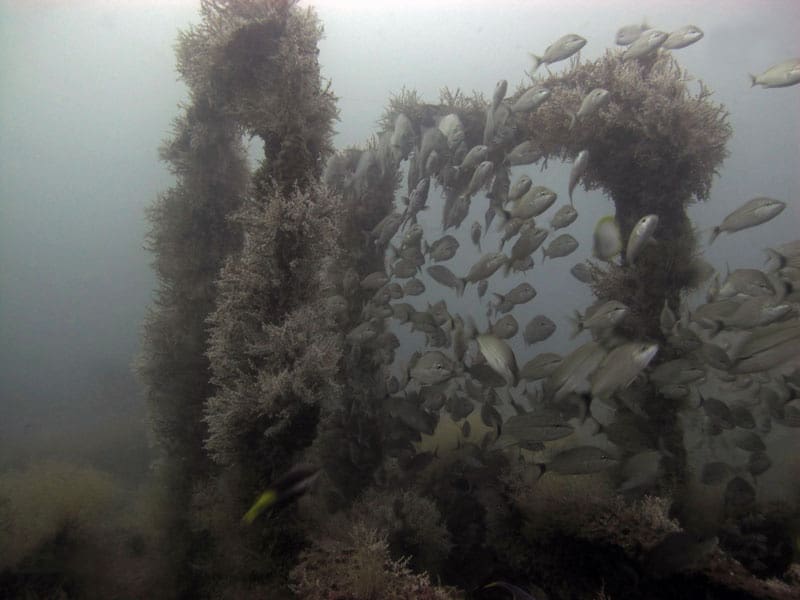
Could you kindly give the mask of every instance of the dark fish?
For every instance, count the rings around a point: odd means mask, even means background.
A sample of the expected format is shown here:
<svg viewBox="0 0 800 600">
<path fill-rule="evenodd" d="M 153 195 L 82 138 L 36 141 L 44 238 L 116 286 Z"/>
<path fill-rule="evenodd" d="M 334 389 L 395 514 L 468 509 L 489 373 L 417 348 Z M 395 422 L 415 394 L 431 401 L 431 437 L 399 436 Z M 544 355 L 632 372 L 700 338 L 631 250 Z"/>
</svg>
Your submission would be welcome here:
<svg viewBox="0 0 800 600">
<path fill-rule="evenodd" d="M 527 345 L 531 345 L 538 342 L 548 339 L 556 330 L 556 324 L 550 319 L 543 315 L 535 315 L 528 323 L 525 327 L 523 333 L 523 338 Z"/>
<path fill-rule="evenodd" d="M 591 474 L 614 467 L 619 464 L 619 459 L 613 456 L 606 450 L 592 446 L 580 446 L 558 453 L 546 466 L 546 470 L 565 475 Z"/>
<path fill-rule="evenodd" d="M 755 504 L 756 500 L 756 490 L 746 481 L 742 478 L 737 476 L 730 480 L 726 487 L 723 500 L 726 515 L 732 517 L 737 517 L 745 514 L 749 512 Z"/>
<path fill-rule="evenodd" d="M 733 470 L 731 466 L 724 462 L 718 461 L 706 463 L 703 467 L 700 478 L 701 482 L 706 485 L 718 485 L 724 482 L 733 474 Z"/>
<path fill-rule="evenodd" d="M 718 538 L 700 539 L 689 533 L 681 531 L 670 533 L 659 543 L 648 551 L 645 560 L 645 568 L 654 578 L 662 578 L 677 573 L 689 570 L 700 565 L 717 545 Z"/>
<path fill-rule="evenodd" d="M 768 455 L 765 452 L 757 451 L 750 454 L 748 461 L 747 468 L 751 475 L 755 477 L 762 474 L 771 468 L 772 462 Z"/>
<path fill-rule="evenodd" d="M 512 437 L 520 442 L 529 441 L 543 442 L 557 440 L 571 435 L 574 430 L 556 411 L 546 410 L 535 413 L 527 413 L 510 417 L 503 425 L 503 433 Z"/>
</svg>

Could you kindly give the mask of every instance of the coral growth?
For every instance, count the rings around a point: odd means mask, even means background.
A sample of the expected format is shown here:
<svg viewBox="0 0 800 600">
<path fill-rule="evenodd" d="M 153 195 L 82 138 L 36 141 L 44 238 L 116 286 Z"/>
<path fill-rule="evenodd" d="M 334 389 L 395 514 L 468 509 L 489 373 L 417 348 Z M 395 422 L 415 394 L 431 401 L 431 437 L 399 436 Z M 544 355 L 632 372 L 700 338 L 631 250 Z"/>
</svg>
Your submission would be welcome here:
<svg viewBox="0 0 800 600">
<path fill-rule="evenodd" d="M 315 600 L 442 600 L 460 598 L 454 590 L 433 585 L 427 575 L 414 573 L 407 566 L 407 559 L 394 560 L 390 557 L 386 536 L 362 524 L 355 524 L 344 540 L 330 538 L 315 542 L 312 547 L 302 553 L 298 564 L 291 573 L 292 591 L 300 597 Z"/>
</svg>

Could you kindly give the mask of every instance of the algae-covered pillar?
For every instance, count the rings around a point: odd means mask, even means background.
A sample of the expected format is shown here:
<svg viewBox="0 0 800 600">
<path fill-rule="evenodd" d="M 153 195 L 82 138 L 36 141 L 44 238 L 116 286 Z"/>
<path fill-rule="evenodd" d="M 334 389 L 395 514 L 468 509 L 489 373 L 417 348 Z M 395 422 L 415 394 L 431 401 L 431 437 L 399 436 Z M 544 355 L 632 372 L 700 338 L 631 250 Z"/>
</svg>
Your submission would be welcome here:
<svg viewBox="0 0 800 600">
<path fill-rule="evenodd" d="M 587 189 L 601 188 L 612 198 L 624 243 L 638 219 L 648 214 L 658 215 L 657 243 L 646 248 L 634 264 L 609 264 L 592 288 L 600 300 L 616 299 L 624 302 L 632 310 L 623 327 L 632 338 L 662 338 L 657 319 L 666 299 L 675 310 L 681 291 L 696 285 L 701 277 L 700 263 L 696 259 L 696 239 L 685 209 L 690 202 L 708 199 L 713 177 L 727 153 L 725 146 L 732 133 L 724 107 L 711 101 L 709 89 L 700 81 L 696 95 L 689 91 L 690 78 L 669 52 L 634 60 L 624 61 L 619 52 L 608 51 L 601 59 L 585 63 L 574 61 L 570 69 L 537 82 L 551 90 L 550 98 L 518 124 L 524 136 L 538 146 L 544 156 L 573 160 L 581 150 L 588 150 L 590 159 L 582 182 Z M 597 87 L 609 91 L 609 103 L 584 122 L 578 118 L 572 128 L 569 113 L 577 112 L 585 95 Z"/>
</svg>

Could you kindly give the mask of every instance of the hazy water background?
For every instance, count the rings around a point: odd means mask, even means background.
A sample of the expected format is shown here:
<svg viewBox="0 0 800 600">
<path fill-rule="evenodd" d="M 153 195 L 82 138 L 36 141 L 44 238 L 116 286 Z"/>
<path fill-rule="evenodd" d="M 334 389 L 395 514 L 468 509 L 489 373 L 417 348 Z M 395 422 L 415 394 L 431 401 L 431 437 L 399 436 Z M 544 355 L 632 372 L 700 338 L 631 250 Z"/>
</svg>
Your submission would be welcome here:
<svg viewBox="0 0 800 600">
<path fill-rule="evenodd" d="M 9 445 L 28 454 L 35 448 L 58 448 L 82 436 L 117 435 L 125 429 L 141 433 L 143 413 L 138 389 L 129 367 L 138 349 L 141 323 L 156 284 L 144 246 L 144 208 L 173 181 L 156 154 L 186 92 L 176 79 L 172 47 L 178 29 L 199 21 L 197 1 L 0 1 L 0 452 Z M 762 265 L 764 246 L 797 238 L 800 220 L 800 88 L 751 90 L 747 72 L 758 73 L 782 59 L 800 55 L 800 3 L 793 1 L 638 2 L 404 1 L 326 1 L 302 3 L 315 6 L 326 29 L 320 55 L 323 72 L 340 98 L 341 122 L 337 124 L 337 147 L 364 143 L 372 133 L 390 95 L 405 87 L 416 89 L 426 101 L 436 103 L 442 86 L 490 95 L 498 78 L 508 79 L 510 92 L 526 79 L 530 51 L 539 54 L 561 35 L 574 31 L 589 40 L 580 56 L 594 60 L 612 45 L 617 27 L 646 19 L 651 26 L 668 31 L 692 22 L 706 32 L 703 41 L 674 53 L 684 67 L 715 90 L 714 99 L 726 105 L 734 131 L 729 156 L 713 188 L 710 202 L 691 207 L 690 215 L 701 230 L 711 227 L 741 203 L 755 195 L 769 195 L 790 203 L 786 210 L 770 224 L 719 239 L 705 256 L 719 269 Z M 587 193 L 579 186 L 574 199 L 581 216 L 569 230 L 582 244 L 573 256 L 536 266 L 529 279 L 540 293 L 529 310 L 551 316 L 564 335 L 570 309 L 583 307 L 591 299 L 586 289 L 572 280 L 567 268 L 591 253 L 591 232 L 597 218 L 614 210 L 600 191 Z M 568 169 L 551 160 L 548 171 L 528 170 L 536 182 L 551 186 L 565 199 Z M 459 274 L 467 269 L 478 253 L 469 246 L 447 265 Z M 447 290 L 431 283 L 428 298 L 446 298 L 454 313 L 466 308 Z M 439 208 L 425 214 L 426 239 L 439 237 Z M 492 290 L 503 291 L 518 281 L 496 278 Z M 563 348 L 563 336 L 549 341 L 541 350 Z M 462 228 L 484 213 L 476 207 Z M 10 461 L 17 453 L 2 454 Z"/>
</svg>

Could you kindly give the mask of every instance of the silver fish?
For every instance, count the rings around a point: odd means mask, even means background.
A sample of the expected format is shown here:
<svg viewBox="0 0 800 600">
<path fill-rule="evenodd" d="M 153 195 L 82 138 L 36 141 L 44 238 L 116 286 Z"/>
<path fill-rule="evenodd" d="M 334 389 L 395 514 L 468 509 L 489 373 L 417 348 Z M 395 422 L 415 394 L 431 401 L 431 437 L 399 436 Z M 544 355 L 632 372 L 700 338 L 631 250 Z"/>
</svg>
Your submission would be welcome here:
<svg viewBox="0 0 800 600">
<path fill-rule="evenodd" d="M 638 39 L 644 31 L 650 29 L 646 22 L 623 26 L 617 32 L 615 38 L 615 44 L 622 46 L 628 46 Z"/>
<path fill-rule="evenodd" d="M 503 377 L 507 384 L 513 387 L 517 385 L 519 379 L 519 375 L 516 360 L 512 350 L 505 341 L 492 334 L 479 334 L 476 339 L 480 352 L 485 358 L 489 366 L 497 373 Z"/>
<path fill-rule="evenodd" d="M 459 296 L 463 294 L 464 282 L 453 274 L 447 267 L 440 265 L 432 265 L 426 269 L 426 272 L 437 282 L 456 291 Z"/>
<path fill-rule="evenodd" d="M 503 425 L 502 432 L 520 442 L 527 442 L 531 441 L 538 442 L 554 441 L 569 436 L 574 432 L 574 428 L 559 414 L 553 410 L 545 410 L 538 412 L 521 414 L 510 417 Z"/>
<path fill-rule="evenodd" d="M 501 229 L 503 233 L 501 239 L 499 248 L 502 250 L 505 242 L 509 240 L 518 234 L 525 223 L 525 220 L 513 217 L 512 218 L 504 222 Z"/>
<path fill-rule="evenodd" d="M 463 124 L 457 114 L 451 113 L 442 118 L 439 123 L 438 127 L 445 137 L 449 148 L 451 152 L 455 151 L 465 140 L 465 133 Z"/>
<path fill-rule="evenodd" d="M 531 164 L 538 162 L 543 156 L 541 149 L 532 141 L 524 141 L 517 145 L 507 154 L 506 159 L 510 166 L 519 166 Z"/>
<path fill-rule="evenodd" d="M 360 284 L 362 289 L 369 290 L 377 290 L 385 285 L 389 282 L 389 277 L 383 272 L 373 272 L 363 278 Z"/>
<path fill-rule="evenodd" d="M 774 296 L 776 291 L 769 279 L 763 272 L 757 269 L 746 269 L 742 268 L 730 272 L 720 287 L 716 295 L 716 299 L 730 299 L 739 296 Z"/>
<path fill-rule="evenodd" d="M 491 161 L 483 161 L 478 166 L 473 173 L 472 177 L 464 193 L 467 197 L 471 196 L 483 187 L 488 181 L 495 167 Z"/>
<path fill-rule="evenodd" d="M 422 385 L 434 385 L 445 382 L 455 374 L 455 369 L 451 360 L 441 352 L 437 351 L 429 351 L 424 354 L 414 361 L 409 370 L 410 377 L 418 382 Z"/>
<path fill-rule="evenodd" d="M 380 248 L 385 248 L 398 231 L 404 219 L 403 215 L 395 211 L 393 211 L 378 223 L 371 232 L 371 236 L 375 238 L 375 245 Z"/>
<path fill-rule="evenodd" d="M 464 278 L 465 283 L 475 283 L 483 279 L 487 279 L 497 271 L 505 263 L 507 259 L 506 255 L 500 252 L 486 253 L 472 266 L 467 274 Z"/>
<path fill-rule="evenodd" d="M 594 244 L 593 249 L 594 256 L 600 260 L 609 261 L 622 251 L 622 241 L 619 227 L 614 217 L 609 215 L 599 219 L 594 229 L 593 240 Z"/>
<path fill-rule="evenodd" d="M 525 327 L 523 333 L 523 338 L 527 345 L 531 345 L 538 342 L 543 341 L 550 337 L 556 330 L 556 324 L 550 319 L 544 315 L 535 315 L 528 323 Z"/>
<path fill-rule="evenodd" d="M 425 241 L 423 245 L 424 253 L 430 255 L 434 262 L 439 262 L 448 260 L 455 256 L 460 245 L 457 239 L 451 235 L 446 235 L 441 238 L 433 242 L 430 246 Z"/>
<path fill-rule="evenodd" d="M 558 453 L 546 466 L 545 470 L 564 475 L 591 474 L 615 467 L 619 464 L 619 460 L 606 450 L 592 446 L 580 446 Z"/>
<path fill-rule="evenodd" d="M 621 469 L 622 484 L 618 488 L 619 493 L 651 485 L 655 483 L 660 473 L 661 468 L 662 454 L 656 450 L 645 450 L 630 457 L 626 460 Z"/>
<path fill-rule="evenodd" d="M 502 211 L 507 219 L 515 217 L 525 220 L 540 215 L 553 205 L 557 198 L 557 193 L 544 186 L 533 186 L 529 191 L 518 200 L 512 204 L 510 209 Z"/>
<path fill-rule="evenodd" d="M 419 279 L 413 278 L 405 282 L 403 286 L 403 291 L 405 295 L 412 296 L 416 296 L 421 295 L 425 290 L 425 286 Z"/>
<path fill-rule="evenodd" d="M 568 193 L 571 205 L 573 202 L 573 192 L 579 180 L 585 172 L 588 165 L 589 155 L 588 150 L 581 150 L 573 163 L 569 176 Z"/>
<path fill-rule="evenodd" d="M 666 40 L 662 43 L 661 47 L 667 50 L 679 49 L 690 45 L 698 41 L 704 37 L 704 33 L 701 29 L 693 25 L 686 25 L 670 33 Z"/>
<path fill-rule="evenodd" d="M 623 52 L 622 57 L 623 61 L 641 58 L 654 52 L 668 39 L 668 34 L 662 31 L 654 30 L 649 30 L 644 32 Z"/>
<path fill-rule="evenodd" d="M 510 256 L 504 268 L 504 274 L 508 274 L 509 270 L 513 267 L 517 267 L 524 261 L 528 259 L 532 260 L 532 253 L 539 248 L 548 235 L 548 230 L 533 227 L 529 227 L 522 230 L 519 237 L 512 247 Z"/>
<path fill-rule="evenodd" d="M 721 232 L 726 232 L 730 233 L 753 227 L 766 222 L 770 220 L 782 212 L 786 206 L 785 202 L 766 197 L 757 197 L 750 200 L 727 216 L 719 226 L 713 229 L 708 244 L 712 244 Z"/>
<path fill-rule="evenodd" d="M 430 154 L 434 151 L 441 155 L 446 155 L 447 151 L 447 140 L 441 130 L 436 127 L 430 127 L 423 132 L 420 144 L 418 159 L 418 165 L 423 168 L 427 163 Z"/>
<path fill-rule="evenodd" d="M 541 64 L 548 65 L 568 58 L 585 46 L 587 40 L 576 34 L 568 34 L 563 36 L 547 48 L 542 56 L 532 55 L 534 63 L 531 73 L 535 72 Z"/>
<path fill-rule="evenodd" d="M 557 369 L 563 360 L 562 356 L 556 353 L 547 352 L 539 354 L 525 363 L 520 372 L 520 376 L 527 381 L 534 381 L 548 377 Z"/>
<path fill-rule="evenodd" d="M 550 90 L 544 87 L 538 85 L 528 89 L 512 104 L 511 108 L 512 112 L 529 112 L 534 110 L 550 96 Z"/>
<path fill-rule="evenodd" d="M 570 272 L 574 278 L 583 283 L 590 284 L 594 282 L 594 278 L 592 274 L 591 268 L 584 262 L 580 262 L 575 264 L 570 270 Z"/>
<path fill-rule="evenodd" d="M 508 194 L 508 202 L 512 202 L 517 200 L 527 193 L 530 189 L 532 185 L 532 179 L 527 175 L 521 175 L 514 183 L 511 187 Z"/>
<path fill-rule="evenodd" d="M 595 88 L 584 97 L 577 113 L 570 113 L 571 120 L 569 127 L 571 129 L 576 125 L 578 121 L 582 121 L 608 103 L 610 99 L 610 94 L 607 90 L 600 88 Z"/>
<path fill-rule="evenodd" d="M 464 157 L 461 163 L 457 168 L 459 172 L 463 172 L 470 171 L 486 160 L 488 156 L 489 148 L 485 145 L 477 145 L 470 149 Z"/>
<path fill-rule="evenodd" d="M 506 314 L 494 324 L 490 326 L 490 333 L 501 339 L 509 339 L 515 335 L 519 328 L 518 322 L 516 320 L 511 314 Z"/>
<path fill-rule="evenodd" d="M 405 114 L 399 113 L 395 119 L 394 127 L 391 139 L 391 147 L 396 150 L 400 159 L 406 159 L 414 146 L 415 135 L 412 122 Z"/>
<path fill-rule="evenodd" d="M 578 247 L 578 242 L 574 237 L 569 234 L 562 234 L 553 240 L 548 247 L 542 249 L 543 260 L 549 257 L 554 258 L 566 256 L 575 251 Z"/>
<path fill-rule="evenodd" d="M 651 238 L 659 222 L 659 217 L 654 214 L 650 214 L 643 217 L 636 223 L 631 231 L 626 248 L 626 260 L 628 264 L 633 264 L 642 249 Z"/>
<path fill-rule="evenodd" d="M 481 225 L 478 221 L 474 221 L 471 227 L 470 232 L 470 236 L 473 243 L 477 248 L 479 252 L 482 252 L 480 243 L 482 231 Z"/>
<path fill-rule="evenodd" d="M 394 303 L 391 305 L 393 316 L 393 318 L 397 319 L 400 323 L 404 323 L 408 322 L 415 311 L 414 307 L 407 303 Z"/>
<path fill-rule="evenodd" d="M 772 88 L 792 86 L 800 82 L 800 58 L 791 58 L 774 65 L 758 76 L 750 75 L 751 82 L 751 86 L 760 85 L 765 88 Z"/>
<path fill-rule="evenodd" d="M 393 276 L 399 279 L 406 279 L 412 277 L 417 273 L 418 268 L 415 262 L 402 258 L 392 264 L 391 268 Z"/>
<path fill-rule="evenodd" d="M 660 348 L 657 344 L 631 342 L 618 347 L 610 352 L 592 377 L 592 392 L 593 396 L 603 399 L 607 398 L 618 390 L 626 388 L 648 365 Z"/>
<path fill-rule="evenodd" d="M 505 313 L 510 311 L 514 306 L 526 303 L 533 299 L 537 294 L 535 288 L 527 282 L 522 282 L 513 288 L 504 295 L 498 293 L 494 293 L 498 300 L 496 307 L 497 312 Z"/>
<path fill-rule="evenodd" d="M 597 342 L 589 342 L 577 348 L 567 355 L 559 365 L 551 374 L 544 383 L 543 389 L 546 396 L 558 401 L 573 392 L 580 391 L 587 391 L 590 387 L 586 380 L 602 361 L 606 354 L 604 349 Z"/>
<path fill-rule="evenodd" d="M 493 109 L 497 109 L 505 97 L 507 90 L 508 83 L 506 79 L 502 79 L 497 82 L 495 89 L 493 93 L 492 101 L 492 105 Z"/>
<path fill-rule="evenodd" d="M 355 345 L 361 345 L 377 337 L 378 333 L 377 327 L 370 321 L 366 321 L 361 323 L 351 330 L 346 336 L 347 341 Z"/>
<path fill-rule="evenodd" d="M 574 328 L 571 339 L 575 337 L 584 330 L 588 329 L 595 333 L 599 331 L 612 328 L 621 322 L 628 313 L 628 307 L 619 301 L 611 300 L 595 306 L 591 309 L 586 311 L 586 315 L 582 316 L 579 312 L 575 311 L 575 316 L 572 320 Z"/>
<path fill-rule="evenodd" d="M 578 216 L 577 210 L 572 205 L 565 205 L 557 210 L 550 222 L 551 229 L 554 231 L 568 226 L 576 220 Z"/>
</svg>

